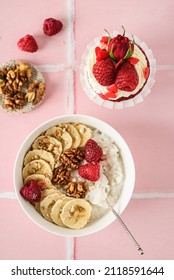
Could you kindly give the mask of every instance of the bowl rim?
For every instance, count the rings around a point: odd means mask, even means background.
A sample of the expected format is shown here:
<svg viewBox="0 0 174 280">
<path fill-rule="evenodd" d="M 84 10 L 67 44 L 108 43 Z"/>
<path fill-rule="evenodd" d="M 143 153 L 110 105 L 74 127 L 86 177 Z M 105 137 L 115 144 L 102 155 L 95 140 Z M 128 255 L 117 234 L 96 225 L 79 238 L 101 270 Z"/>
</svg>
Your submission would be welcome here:
<svg viewBox="0 0 174 280">
<path fill-rule="evenodd" d="M 19 149 L 15 160 L 13 172 L 13 181 L 15 192 L 17 196 L 17 200 L 25 213 L 35 224 L 45 230 L 54 234 L 66 237 L 75 237 L 88 235 L 99 231 L 105 228 L 115 221 L 116 219 L 112 212 L 110 210 L 100 218 L 93 223 L 89 223 L 88 225 L 83 228 L 79 230 L 75 230 L 67 228 L 60 227 L 54 224 L 49 222 L 40 215 L 35 209 L 32 205 L 22 198 L 19 191 L 20 189 L 19 184 L 22 184 L 22 176 L 21 172 L 23 164 L 23 159 L 26 152 L 31 146 L 32 143 L 40 134 L 56 124 L 70 122 L 80 122 L 96 128 L 96 123 L 98 129 L 103 131 L 107 135 L 111 137 L 116 143 L 119 148 L 122 155 L 124 164 L 126 167 L 126 173 L 124 185 L 120 196 L 113 208 L 121 215 L 126 208 L 132 196 L 134 188 L 135 182 L 135 167 L 133 157 L 129 147 L 123 138 L 118 131 L 106 122 L 97 118 L 88 115 L 78 114 L 65 114 L 46 120 L 48 121 L 43 122 L 30 132 L 28 136 L 24 140 Z M 107 132 L 102 130 L 103 126 Z"/>
</svg>

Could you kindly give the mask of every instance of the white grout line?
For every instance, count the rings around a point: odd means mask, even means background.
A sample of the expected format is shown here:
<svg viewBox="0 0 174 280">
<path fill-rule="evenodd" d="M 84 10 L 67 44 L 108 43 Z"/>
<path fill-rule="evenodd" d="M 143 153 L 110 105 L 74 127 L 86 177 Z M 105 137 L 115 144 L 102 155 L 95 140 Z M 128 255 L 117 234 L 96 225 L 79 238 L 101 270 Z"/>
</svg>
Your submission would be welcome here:
<svg viewBox="0 0 174 280">
<path fill-rule="evenodd" d="M 75 241 L 74 237 L 67 237 L 66 240 L 67 241 L 66 244 L 66 249 L 67 247 L 66 252 L 66 259 L 69 260 L 74 260 L 75 250 Z"/>
<path fill-rule="evenodd" d="M 164 193 L 154 192 L 152 193 L 135 193 L 132 195 L 132 199 L 145 199 L 162 198 L 174 198 L 174 193 Z M 17 197 L 15 193 L 16 192 L 1 192 L 0 195 L 0 200 L 1 198 L 4 199 L 2 198 L 13 199 L 17 199 Z"/>
<path fill-rule="evenodd" d="M 17 199 L 16 193 L 12 192 L 1 192 L 0 195 L 0 200 L 2 198 L 13 199 Z"/>
<path fill-rule="evenodd" d="M 174 197 L 174 193 L 159 193 L 155 192 L 153 193 L 137 193 L 133 194 L 132 198 L 135 199 L 146 199 L 161 198 L 172 198 Z"/>
<path fill-rule="evenodd" d="M 74 105 L 75 97 L 74 86 L 75 78 L 74 74 L 75 60 L 75 40 L 74 27 L 74 23 L 75 17 L 74 19 L 75 13 L 74 15 L 75 9 L 75 5 L 74 0 L 68 0 L 66 1 L 67 5 L 67 14 L 68 12 L 67 19 L 67 59 L 68 67 L 66 72 L 67 82 L 67 92 L 68 90 L 67 99 L 67 113 L 70 114 L 74 114 L 75 107 Z M 67 237 L 66 240 L 67 240 L 66 251 L 66 258 L 69 260 L 74 260 L 75 252 L 75 238 L 73 237 Z"/>
<path fill-rule="evenodd" d="M 44 72 L 54 72 L 67 70 L 69 68 L 64 64 L 59 64 L 55 65 L 35 65 L 39 71 Z"/>
<path fill-rule="evenodd" d="M 35 65 L 39 71 L 44 72 L 51 72 L 66 71 L 70 70 L 70 72 L 73 72 L 77 70 L 78 68 L 78 67 L 75 63 L 74 51 L 75 49 L 74 37 L 69 35 L 71 32 L 71 30 L 69 30 L 68 37 L 68 42 L 71 38 L 72 43 L 73 41 L 73 46 L 72 48 L 68 48 L 67 52 L 68 61 L 68 65 L 63 64 L 47 65 Z M 164 70 L 174 70 L 174 65 L 157 65 L 157 71 Z M 72 30 L 72 25 L 71 28 Z M 68 24 L 70 24 L 69 22 Z"/>
<path fill-rule="evenodd" d="M 174 70 L 174 65 L 157 65 L 157 70 Z"/>
<path fill-rule="evenodd" d="M 75 56 L 75 47 L 74 28 L 74 0 L 67 0 L 68 21 L 67 22 L 67 60 L 68 64 L 67 73 L 67 82 L 68 98 L 67 102 L 68 114 L 73 114 L 74 112 L 74 76 Z"/>
</svg>

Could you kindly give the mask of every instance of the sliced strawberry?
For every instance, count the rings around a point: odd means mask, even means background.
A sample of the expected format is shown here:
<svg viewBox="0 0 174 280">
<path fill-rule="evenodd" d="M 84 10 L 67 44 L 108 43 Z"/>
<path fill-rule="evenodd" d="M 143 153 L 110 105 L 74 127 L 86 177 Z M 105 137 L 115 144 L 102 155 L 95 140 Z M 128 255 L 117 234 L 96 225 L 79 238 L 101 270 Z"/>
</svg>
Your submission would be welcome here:
<svg viewBox="0 0 174 280">
<path fill-rule="evenodd" d="M 128 60 L 132 65 L 136 65 L 139 61 L 139 59 L 134 57 L 130 57 Z"/>
<path fill-rule="evenodd" d="M 109 56 L 109 54 L 106 49 L 101 49 L 98 47 L 95 48 L 96 60 L 99 61 L 104 60 L 108 58 Z"/>
<path fill-rule="evenodd" d="M 115 93 L 119 90 L 118 89 L 115 83 L 111 85 L 106 87 L 108 91 L 111 91 Z"/>
<path fill-rule="evenodd" d="M 149 67 L 146 67 L 144 70 L 144 77 L 146 80 L 149 76 L 150 71 Z"/>
<path fill-rule="evenodd" d="M 98 96 L 104 100 L 108 100 L 109 98 L 104 95 L 103 93 L 99 93 L 98 95 L 100 95 Z"/>
<path fill-rule="evenodd" d="M 109 39 L 109 37 L 107 36 L 103 36 L 100 41 L 102 43 L 107 44 Z"/>
<path fill-rule="evenodd" d="M 112 91 L 110 91 L 106 93 L 105 96 L 105 97 L 109 99 L 110 98 L 116 98 L 116 93 Z"/>
</svg>

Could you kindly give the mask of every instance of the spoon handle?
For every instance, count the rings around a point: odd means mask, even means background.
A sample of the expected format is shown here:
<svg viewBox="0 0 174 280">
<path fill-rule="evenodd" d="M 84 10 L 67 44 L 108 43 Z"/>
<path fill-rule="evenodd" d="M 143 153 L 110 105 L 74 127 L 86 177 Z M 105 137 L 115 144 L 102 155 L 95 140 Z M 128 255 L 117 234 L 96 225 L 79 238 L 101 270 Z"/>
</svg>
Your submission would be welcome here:
<svg viewBox="0 0 174 280">
<path fill-rule="evenodd" d="M 119 215 L 107 200 L 107 203 L 109 207 L 112 212 L 116 217 L 122 226 L 130 237 L 134 244 L 137 248 L 140 254 L 143 255 L 144 253 L 143 249 L 141 247 L 134 237 L 130 231 L 127 227 L 125 223 L 123 221 Z"/>
</svg>

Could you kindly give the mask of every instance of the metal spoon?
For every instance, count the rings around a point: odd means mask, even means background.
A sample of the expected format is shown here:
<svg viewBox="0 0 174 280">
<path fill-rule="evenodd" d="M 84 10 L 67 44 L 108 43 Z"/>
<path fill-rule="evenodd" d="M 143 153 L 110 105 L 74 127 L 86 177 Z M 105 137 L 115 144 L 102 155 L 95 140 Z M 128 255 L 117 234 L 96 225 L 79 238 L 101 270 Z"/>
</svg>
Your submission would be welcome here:
<svg viewBox="0 0 174 280">
<path fill-rule="evenodd" d="M 132 240 L 134 244 L 137 248 L 140 254 L 143 255 L 144 253 L 144 251 L 143 250 L 134 237 L 125 224 L 119 215 L 116 211 L 111 205 L 108 201 L 107 199 L 106 201 L 109 207 L 112 212 L 116 217 L 122 226 L 128 234 L 131 239 Z"/>
</svg>

